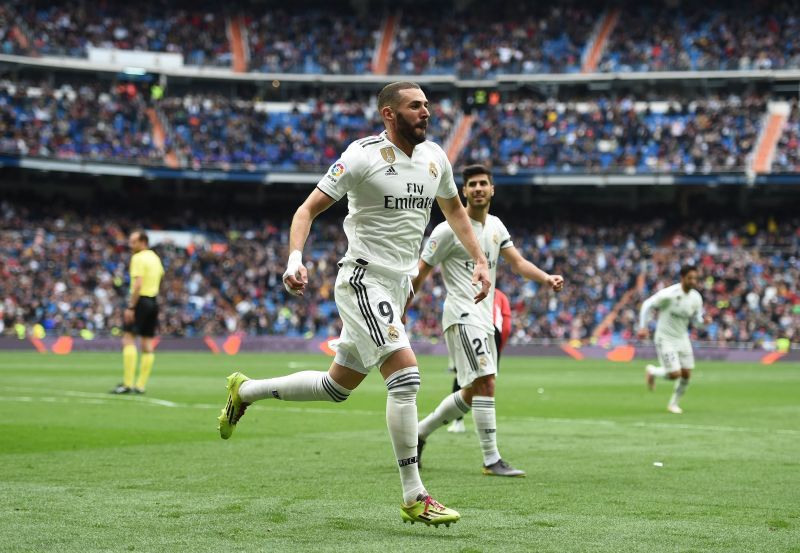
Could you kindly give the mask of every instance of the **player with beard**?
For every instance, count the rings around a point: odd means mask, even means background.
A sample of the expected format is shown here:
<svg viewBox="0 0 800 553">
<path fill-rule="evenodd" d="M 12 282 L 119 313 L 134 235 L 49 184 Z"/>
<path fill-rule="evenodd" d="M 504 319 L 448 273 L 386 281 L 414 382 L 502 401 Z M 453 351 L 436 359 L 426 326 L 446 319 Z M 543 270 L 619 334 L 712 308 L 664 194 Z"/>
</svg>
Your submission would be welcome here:
<svg viewBox="0 0 800 553">
<path fill-rule="evenodd" d="M 313 219 L 347 194 L 348 212 L 343 224 L 348 243 L 335 284 L 335 299 L 344 327 L 336 347 L 336 356 L 328 371 L 305 371 L 277 378 L 250 380 L 239 372 L 228 376 L 228 401 L 219 418 L 220 437 L 228 439 L 248 405 L 258 400 L 313 401 L 343 402 L 376 366 L 387 388 L 386 420 L 400 474 L 403 493 L 401 516 L 404 522 L 448 525 L 460 519 L 459 513 L 434 500 L 420 481 L 417 460 L 417 414 L 416 397 L 421 382 L 416 358 L 400 319 L 417 269 L 418 252 L 433 204 L 437 203 L 471 256 L 471 284 L 481 284 L 472 301 L 481 302 L 490 290 L 488 266 L 458 194 L 450 164 L 442 148 L 425 139 L 430 115 L 427 97 L 416 83 L 399 82 L 386 85 L 378 96 L 378 106 L 387 130 L 379 135 L 367 137 L 351 144 L 295 213 L 290 229 L 288 265 L 283 278 L 286 290 L 301 297 L 308 286 L 308 271 L 302 261 L 302 253 Z"/>
</svg>

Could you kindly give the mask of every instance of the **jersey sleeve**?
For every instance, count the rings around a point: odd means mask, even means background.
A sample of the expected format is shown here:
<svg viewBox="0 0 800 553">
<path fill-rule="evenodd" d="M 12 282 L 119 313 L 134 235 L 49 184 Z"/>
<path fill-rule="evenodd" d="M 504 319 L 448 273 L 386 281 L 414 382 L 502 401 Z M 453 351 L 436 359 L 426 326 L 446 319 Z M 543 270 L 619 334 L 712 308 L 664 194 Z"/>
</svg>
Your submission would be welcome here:
<svg viewBox="0 0 800 553">
<path fill-rule="evenodd" d="M 443 223 L 435 227 L 424 248 L 421 257 L 424 262 L 433 267 L 441 263 L 448 255 L 450 248 L 453 243 L 453 233 L 447 223 Z"/>
<path fill-rule="evenodd" d="M 132 256 L 129 268 L 131 281 L 132 281 L 137 277 L 143 277 L 145 272 L 144 259 L 139 255 Z"/>
<path fill-rule="evenodd" d="M 336 201 L 340 199 L 361 180 L 365 167 L 364 155 L 356 142 L 349 146 L 338 160 L 334 162 L 326 173 L 317 184 L 317 188 Z"/>
<path fill-rule="evenodd" d="M 668 288 L 664 288 L 644 301 L 641 307 L 639 317 L 639 328 L 646 328 L 650 311 L 654 308 L 663 308 L 668 301 Z"/>
<path fill-rule="evenodd" d="M 514 245 L 509 232 L 503 223 L 498 219 L 498 225 L 500 245 L 501 250 L 506 248 L 513 247 Z"/>
<path fill-rule="evenodd" d="M 442 150 L 442 175 L 436 195 L 443 198 L 448 199 L 455 197 L 459 192 L 455 183 L 452 166 L 447 157 Z"/>
</svg>

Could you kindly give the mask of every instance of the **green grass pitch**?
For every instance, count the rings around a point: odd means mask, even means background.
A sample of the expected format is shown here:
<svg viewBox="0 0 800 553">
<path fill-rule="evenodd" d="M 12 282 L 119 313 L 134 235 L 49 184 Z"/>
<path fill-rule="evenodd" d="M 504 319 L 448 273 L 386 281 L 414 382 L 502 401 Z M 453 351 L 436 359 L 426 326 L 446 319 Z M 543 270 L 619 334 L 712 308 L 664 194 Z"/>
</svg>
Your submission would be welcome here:
<svg viewBox="0 0 800 553">
<path fill-rule="evenodd" d="M 345 404 L 264 401 L 250 408 L 229 442 L 219 439 L 215 421 L 225 398 L 224 377 L 237 368 L 257 378 L 301 370 L 327 368 L 329 357 L 293 355 L 159 354 L 146 397 L 112 397 L 105 392 L 120 381 L 122 360 L 118 354 L 74 354 L 67 356 L 1 353 L 0 364 L 0 551 L 229 551 L 434 551 L 438 552 L 577 551 L 800 551 L 800 365 L 780 363 L 769 366 L 701 362 L 683 402 L 685 415 L 671 415 L 664 410 L 672 387 L 662 380 L 654 393 L 646 391 L 641 364 L 504 357 L 497 391 L 499 447 L 506 460 L 528 471 L 527 479 L 501 480 L 480 474 L 481 458 L 470 417 L 467 434 L 453 435 L 442 430 L 432 436 L 425 451 L 423 480 L 436 498 L 460 511 L 463 519 L 451 528 L 402 525 L 399 514 L 400 485 L 384 421 L 385 389 L 379 374 L 370 375 Z M 452 384 L 443 358 L 421 357 L 423 383 L 418 402 L 421 417 L 431 411 Z"/>
</svg>

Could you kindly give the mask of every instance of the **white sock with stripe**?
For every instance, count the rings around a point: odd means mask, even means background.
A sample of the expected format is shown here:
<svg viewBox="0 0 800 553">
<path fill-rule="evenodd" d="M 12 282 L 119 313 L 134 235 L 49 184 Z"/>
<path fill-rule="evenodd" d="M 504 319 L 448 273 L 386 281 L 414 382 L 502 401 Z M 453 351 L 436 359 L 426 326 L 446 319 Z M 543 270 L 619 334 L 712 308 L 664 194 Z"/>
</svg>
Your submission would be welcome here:
<svg viewBox="0 0 800 553">
<path fill-rule="evenodd" d="M 417 500 L 418 495 L 426 492 L 419 475 L 417 453 L 418 431 L 418 424 L 416 398 L 420 383 L 419 369 L 415 366 L 401 369 L 384 380 L 388 390 L 386 410 L 386 422 L 399 468 L 404 503 L 409 505 Z"/>
<path fill-rule="evenodd" d="M 239 395 L 244 402 L 251 403 L 258 400 L 272 398 L 290 401 L 322 401 L 341 402 L 346 400 L 352 392 L 334 381 L 327 372 L 317 371 L 302 371 L 289 375 L 275 378 L 258 380 L 249 380 L 241 384 L 239 391 Z"/>
<path fill-rule="evenodd" d="M 470 407 L 463 399 L 459 390 L 445 397 L 435 410 L 419 423 L 419 438 L 424 440 L 437 429 L 462 416 L 470 411 Z"/>
<path fill-rule="evenodd" d="M 666 368 L 662 366 L 647 365 L 646 370 L 648 373 L 656 377 L 668 377 L 668 373 Z"/>
<path fill-rule="evenodd" d="M 473 396 L 472 403 L 472 411 L 478 437 L 484 460 L 484 465 L 488 466 L 497 462 L 501 458 L 497 448 L 496 437 L 496 422 L 495 401 L 494 397 L 482 396 Z"/>
<path fill-rule="evenodd" d="M 689 379 L 685 378 L 681 378 L 676 381 L 673 393 L 670 400 L 669 405 L 673 406 L 677 406 L 679 401 L 684 394 L 689 383 Z"/>
</svg>

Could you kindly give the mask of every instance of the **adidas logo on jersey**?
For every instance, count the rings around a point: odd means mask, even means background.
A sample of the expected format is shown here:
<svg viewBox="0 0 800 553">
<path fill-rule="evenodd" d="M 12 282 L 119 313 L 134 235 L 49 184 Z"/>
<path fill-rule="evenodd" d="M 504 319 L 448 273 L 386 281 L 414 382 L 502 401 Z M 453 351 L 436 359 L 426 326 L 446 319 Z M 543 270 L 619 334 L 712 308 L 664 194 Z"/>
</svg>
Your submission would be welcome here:
<svg viewBox="0 0 800 553">
<path fill-rule="evenodd" d="M 397 176 L 398 174 L 394 167 L 390 165 L 388 169 L 386 170 L 385 175 L 386 176 Z"/>
</svg>

